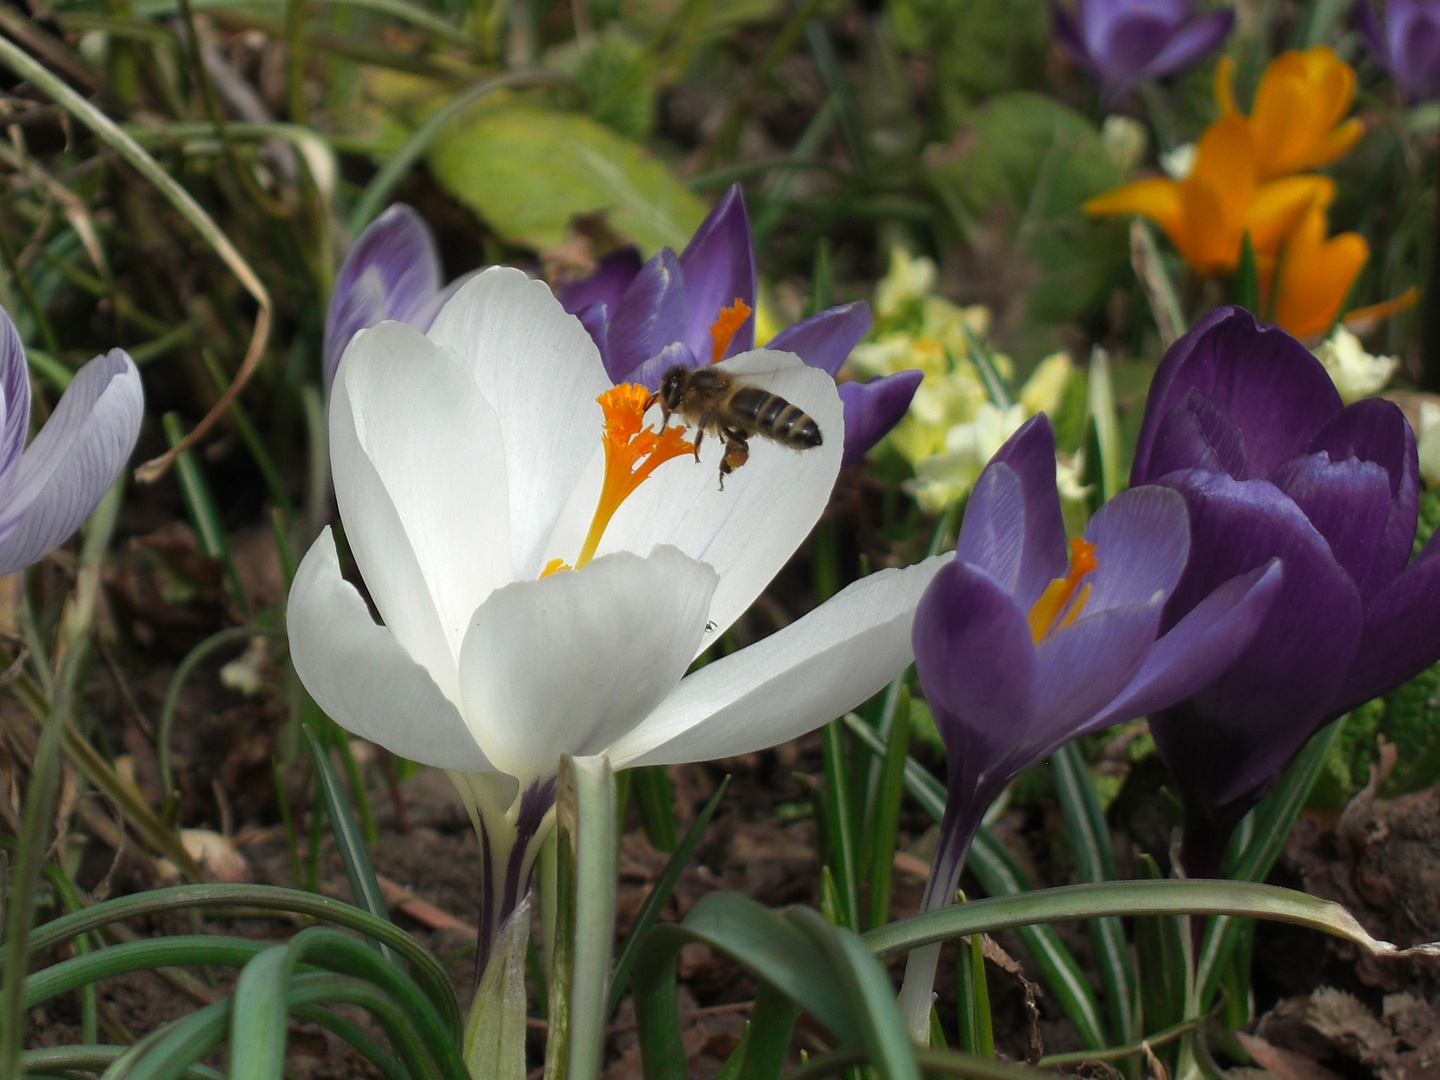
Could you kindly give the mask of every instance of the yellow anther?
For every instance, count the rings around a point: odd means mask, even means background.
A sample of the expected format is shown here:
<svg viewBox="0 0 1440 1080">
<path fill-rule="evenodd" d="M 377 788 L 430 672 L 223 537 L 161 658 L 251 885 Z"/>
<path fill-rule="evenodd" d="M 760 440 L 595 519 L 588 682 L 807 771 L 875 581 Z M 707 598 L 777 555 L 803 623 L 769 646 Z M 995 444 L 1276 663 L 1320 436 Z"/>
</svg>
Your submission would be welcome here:
<svg viewBox="0 0 1440 1080">
<path fill-rule="evenodd" d="M 1027 620 L 1033 642 L 1037 644 L 1051 635 L 1054 631 L 1068 626 L 1075 621 L 1091 595 L 1091 584 L 1081 580 L 1097 568 L 1096 546 L 1081 538 L 1070 540 L 1071 556 L 1069 569 L 1066 577 L 1053 579 L 1030 609 Z"/>
<path fill-rule="evenodd" d="M 716 320 L 710 325 L 709 332 L 713 340 L 711 362 L 716 364 L 723 358 L 734 336 L 752 313 L 752 309 L 740 298 L 736 298 L 731 306 L 721 309 Z"/>
<path fill-rule="evenodd" d="M 644 386 L 628 383 L 617 385 L 598 397 L 605 419 L 602 441 L 605 457 L 605 473 L 600 496 L 590 528 L 575 564 L 576 569 L 584 567 L 594 555 L 608 523 L 625 499 L 665 461 L 694 451 L 694 445 L 683 437 L 685 429 L 667 427 L 658 432 L 643 425 L 643 415 L 652 395 Z"/>
<path fill-rule="evenodd" d="M 542 579 L 554 573 L 564 570 L 573 569 L 559 557 L 549 560 L 538 576 Z"/>
</svg>

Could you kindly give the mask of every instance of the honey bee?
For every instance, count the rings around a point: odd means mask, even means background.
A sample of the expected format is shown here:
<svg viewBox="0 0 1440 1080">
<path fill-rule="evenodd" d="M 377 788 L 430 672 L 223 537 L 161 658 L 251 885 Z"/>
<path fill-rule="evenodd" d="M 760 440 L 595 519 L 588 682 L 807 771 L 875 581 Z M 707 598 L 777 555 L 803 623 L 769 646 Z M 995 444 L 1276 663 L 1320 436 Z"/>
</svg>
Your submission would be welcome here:
<svg viewBox="0 0 1440 1080">
<path fill-rule="evenodd" d="M 807 413 L 778 395 L 745 383 L 727 371 L 714 367 L 691 368 L 679 364 L 665 371 L 658 391 L 646 405 L 660 403 L 664 427 L 673 413 L 696 427 L 695 457 L 698 462 L 700 445 L 707 431 L 714 434 L 725 445 L 718 472 L 721 491 L 725 477 L 744 465 L 749 455 L 749 438 L 759 435 L 796 451 L 821 446 L 824 440 L 817 424 Z"/>
</svg>

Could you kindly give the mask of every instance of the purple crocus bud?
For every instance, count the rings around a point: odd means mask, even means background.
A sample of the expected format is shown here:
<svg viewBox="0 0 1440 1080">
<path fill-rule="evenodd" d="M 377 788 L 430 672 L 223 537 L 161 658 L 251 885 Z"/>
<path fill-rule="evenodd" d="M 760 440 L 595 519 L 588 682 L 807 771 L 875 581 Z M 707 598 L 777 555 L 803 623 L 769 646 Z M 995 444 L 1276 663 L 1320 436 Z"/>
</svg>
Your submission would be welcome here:
<svg viewBox="0 0 1440 1080">
<path fill-rule="evenodd" d="M 0 309 L 0 477 L 0 575 L 12 573 L 35 562 L 74 533 L 117 479 L 136 443 L 144 410 L 140 373 L 127 353 L 117 348 L 92 360 L 77 371 L 49 418 L 29 446 L 24 446 L 31 411 L 27 364 L 22 343 L 8 315 Z"/>
<path fill-rule="evenodd" d="M 432 231 L 418 213 L 407 204 L 392 204 L 364 230 L 342 263 L 329 301 L 322 352 L 324 383 L 327 393 L 346 347 L 355 333 L 386 320 L 405 322 L 422 331 L 428 330 L 438 310 L 465 278 L 442 288 L 442 268 Z"/>
<path fill-rule="evenodd" d="M 1183 618 L 1220 582 L 1281 558 L 1285 577 L 1274 603 L 1250 644 L 1220 676 L 1178 704 L 1151 714 L 1151 729 L 1186 804 L 1185 865 L 1191 876 L 1213 876 L 1236 823 L 1278 779 L 1292 757 L 1321 725 L 1423 670 L 1440 656 L 1440 544 L 1431 542 L 1413 562 L 1410 558 L 1417 518 L 1418 468 L 1414 435 L 1397 406 L 1373 398 L 1345 407 L 1323 367 L 1301 344 L 1277 327 L 1261 327 L 1242 309 L 1222 307 L 1171 346 L 1153 381 L 1137 446 L 1132 483 L 1156 482 L 1180 493 L 1189 511 L 1193 556 L 1165 611 L 1167 626 Z"/>
<path fill-rule="evenodd" d="M 953 560 L 937 573 L 918 605 L 912 635 L 919 678 L 947 751 L 948 795 L 937 851 L 921 910 L 935 910 L 952 902 L 968 848 L 987 806 L 1015 776 L 1079 735 L 1141 716 L 1189 696 L 1232 664 L 1256 632 L 1289 572 L 1275 558 L 1221 582 L 1183 618 L 1162 633 L 1162 615 L 1192 552 L 1185 503 L 1177 493 L 1155 485 L 1131 488 L 1105 503 L 1067 550 L 1056 481 L 1055 442 L 1048 418 L 1041 414 L 1029 419 L 987 464 L 970 497 Z M 917 949 L 912 955 L 901 1002 L 917 1035 L 928 1017 L 934 958 Z"/>
<path fill-rule="evenodd" d="M 1358 0 L 1355 10 L 1356 26 L 1375 60 L 1390 73 L 1410 101 L 1417 102 L 1440 97 L 1440 0 L 1386 0 L 1383 30 L 1367 0 Z"/>
<path fill-rule="evenodd" d="M 924 376 L 921 370 L 905 370 L 875 378 L 865 383 L 845 382 L 839 384 L 838 389 L 844 410 L 845 442 L 841 469 L 856 463 L 903 418 Z"/>
<path fill-rule="evenodd" d="M 1074 61 L 1101 81 L 1107 102 L 1116 102 L 1142 82 L 1162 77 L 1191 64 L 1223 42 L 1233 24 L 1234 12 L 1228 9 L 1192 18 L 1193 0 L 1079 0 L 1072 11 L 1057 2 L 1053 8 L 1055 39 Z"/>
</svg>

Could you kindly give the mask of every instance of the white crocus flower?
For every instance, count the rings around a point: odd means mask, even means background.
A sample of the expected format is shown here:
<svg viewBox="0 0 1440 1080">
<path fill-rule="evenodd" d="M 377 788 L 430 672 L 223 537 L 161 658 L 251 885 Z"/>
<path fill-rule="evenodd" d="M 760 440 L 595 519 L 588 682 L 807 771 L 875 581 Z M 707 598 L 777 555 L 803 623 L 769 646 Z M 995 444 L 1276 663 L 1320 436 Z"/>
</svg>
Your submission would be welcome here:
<svg viewBox="0 0 1440 1080">
<path fill-rule="evenodd" d="M 1339 323 L 1331 335 L 1313 351 L 1331 377 L 1344 402 L 1348 404 L 1377 393 L 1385 387 L 1399 366 L 1399 358 L 1369 354 L 1357 336 Z"/>
<path fill-rule="evenodd" d="M 755 437 L 749 461 L 718 487 L 719 440 L 704 438 L 698 464 L 677 426 L 657 438 L 659 409 L 642 429 L 643 388 L 611 385 L 591 337 L 544 286 L 516 270 L 494 268 L 469 281 L 441 310 L 427 334 L 392 321 L 355 335 L 339 366 L 330 401 L 330 441 L 336 494 L 351 552 L 384 625 L 375 623 L 360 592 L 343 578 L 329 529 L 314 543 L 297 571 L 287 608 L 293 665 L 320 706 L 342 726 L 408 758 L 449 770 L 471 811 L 487 859 L 481 954 L 525 889 L 538 842 L 548 827 L 560 756 L 607 753 L 614 767 L 711 759 L 751 752 L 798 736 L 873 695 L 911 661 L 910 627 L 916 602 L 940 561 L 872 574 L 769 638 L 686 675 L 690 663 L 747 608 L 803 541 L 829 500 L 844 445 L 842 411 L 833 380 L 787 353 L 759 350 L 724 361 L 721 367 L 798 405 L 816 420 L 824 445 L 798 453 Z"/>
</svg>

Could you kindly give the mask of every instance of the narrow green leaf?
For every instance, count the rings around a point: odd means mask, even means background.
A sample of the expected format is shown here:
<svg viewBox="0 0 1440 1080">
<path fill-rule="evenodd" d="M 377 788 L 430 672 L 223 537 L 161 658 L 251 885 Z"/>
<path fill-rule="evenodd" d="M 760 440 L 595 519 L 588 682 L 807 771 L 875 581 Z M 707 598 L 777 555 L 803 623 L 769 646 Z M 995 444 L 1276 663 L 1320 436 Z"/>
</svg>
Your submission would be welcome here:
<svg viewBox="0 0 1440 1080">
<path fill-rule="evenodd" d="M 850 792 L 849 772 L 844 743 L 844 726 L 842 721 L 832 721 L 822 729 L 825 794 L 824 803 L 828 862 L 837 892 L 839 922 L 853 930 L 858 930 L 860 924 L 857 843 Z"/>
<path fill-rule="evenodd" d="M 1258 271 L 1256 256 L 1248 229 L 1243 236 L 1240 259 L 1233 285 L 1235 303 L 1250 312 L 1258 319 L 1265 319 L 1265 315 L 1261 310 Z"/>
<path fill-rule="evenodd" d="M 1139 917 L 1135 921 L 1135 937 L 1138 960 L 1139 990 L 1144 1029 L 1156 1031 L 1171 1028 L 1185 1019 L 1188 962 L 1183 937 L 1188 931 L 1188 920 L 1170 914 Z M 1138 861 L 1141 871 L 1153 880 L 1160 880 L 1160 873 L 1152 858 L 1143 854 Z M 1173 1072 L 1174 1060 L 1171 1056 L 1166 1063 Z"/>
<path fill-rule="evenodd" d="M 59 995 L 116 975 L 162 967 L 191 965 L 242 966 L 267 947 L 265 942 L 214 935 L 188 935 L 121 943 L 64 960 L 31 975 L 25 982 L 24 1006 L 26 1010 Z"/>
<path fill-rule="evenodd" d="M 107 1068 L 126 1051 L 127 1047 L 110 1045 L 78 1045 L 74 1046 L 38 1048 L 26 1051 L 23 1056 L 25 1076 L 40 1075 L 45 1070 L 54 1070 L 69 1080 L 77 1070 L 98 1072 Z M 197 1064 L 189 1067 L 183 1075 L 188 1080 L 225 1080 L 224 1075 L 213 1068 Z"/>
<path fill-rule="evenodd" d="M 741 1047 L 737 1049 L 738 1060 L 735 1080 L 777 1080 L 783 1070 L 795 1024 L 801 1012 L 801 1008 L 770 983 L 762 980 L 759 984 L 749 1026 Z"/>
<path fill-rule="evenodd" d="M 1076 746 L 1072 743 L 1055 752 L 1051 760 L 1056 787 L 1076 863 L 1077 876 L 1082 883 L 1097 883 L 1117 877 L 1109 832 L 1093 783 Z M 1104 918 L 1091 921 L 1088 926 L 1104 991 L 1112 1041 L 1117 1044 L 1135 1042 L 1141 1035 L 1136 1025 L 1136 980 L 1122 922 L 1117 918 Z"/>
<path fill-rule="evenodd" d="M 276 945 L 259 954 L 242 968 L 233 996 L 230 1022 L 229 1059 L 231 1080 L 278 1080 L 283 1070 L 288 1029 L 287 960 L 289 945 Z"/>
<path fill-rule="evenodd" d="M 510 1080 L 525 1076 L 525 963 L 530 934 L 530 901 L 525 897 L 500 928 L 467 1016 L 464 1043 L 464 1060 L 471 1076 L 495 1080 Z"/>
<path fill-rule="evenodd" d="M 183 499 L 204 553 L 221 561 L 234 603 L 245 617 L 250 617 L 249 604 L 234 564 L 225 530 L 208 484 L 191 451 L 183 451 L 176 456 L 175 468 Z M 186 435 L 178 415 L 168 412 L 163 418 L 163 427 L 172 450 Z"/>
<path fill-rule="evenodd" d="M 389 921 L 388 909 L 375 876 L 364 839 L 354 819 L 347 801 L 319 740 L 308 725 L 302 725 L 314 769 L 332 824 L 332 832 L 345 867 L 352 894 L 358 906 L 380 919 Z M 399 962 L 389 947 L 377 940 L 374 944 L 391 962 Z"/>
<path fill-rule="evenodd" d="M 987 394 L 992 404 L 1003 410 L 1009 408 L 1013 403 L 1013 397 L 1001 376 L 987 345 L 962 318 L 958 324 L 965 341 L 968 356 L 979 372 Z"/>
<path fill-rule="evenodd" d="M 1137 218 L 1131 223 L 1130 238 L 1132 266 L 1146 296 L 1160 334 L 1162 346 L 1167 349 L 1187 330 L 1187 324 L 1177 290 L 1167 270 L 1152 228 L 1144 219 Z"/>
<path fill-rule="evenodd" d="M 635 962 L 640 941 L 657 919 L 694 854 L 730 783 L 731 776 L 727 774 L 690 826 L 652 887 L 617 953 L 611 980 L 609 1011 L 613 1013 L 618 1004 Z"/>
<path fill-rule="evenodd" d="M 871 838 L 870 844 L 869 905 L 867 925 L 872 928 L 889 922 L 894 862 L 901 800 L 904 789 L 904 772 L 910 740 L 910 708 L 908 688 L 902 687 L 891 723 L 874 807 L 866 822 Z"/>
<path fill-rule="evenodd" d="M 647 837 L 653 846 L 664 852 L 675 852 L 678 841 L 678 828 L 675 817 L 673 794 L 665 766 L 644 766 L 627 770 L 623 775 L 628 777 Z"/>
<path fill-rule="evenodd" d="M 1088 373 L 1088 409 L 1093 425 L 1099 453 L 1103 501 L 1111 498 L 1125 487 L 1125 473 L 1121 435 L 1107 352 L 1097 346 L 1092 351 Z"/>
</svg>

